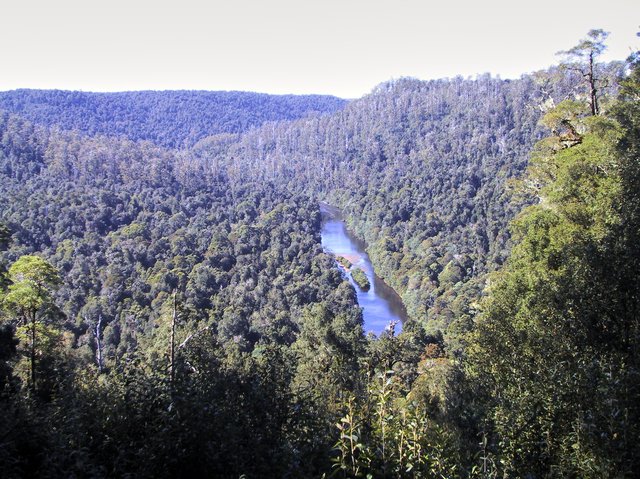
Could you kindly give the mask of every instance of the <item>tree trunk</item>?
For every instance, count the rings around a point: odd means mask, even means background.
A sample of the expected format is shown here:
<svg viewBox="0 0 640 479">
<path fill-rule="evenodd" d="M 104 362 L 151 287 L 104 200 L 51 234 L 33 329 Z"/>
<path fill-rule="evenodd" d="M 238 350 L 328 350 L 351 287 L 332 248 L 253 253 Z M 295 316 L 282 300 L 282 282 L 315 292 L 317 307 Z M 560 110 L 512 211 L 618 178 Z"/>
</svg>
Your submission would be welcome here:
<svg viewBox="0 0 640 479">
<path fill-rule="evenodd" d="M 36 313 L 32 313 L 31 324 L 32 327 L 31 332 L 31 349 L 30 353 L 31 371 L 31 378 L 32 388 L 35 393 L 36 387 Z"/>
<path fill-rule="evenodd" d="M 175 334 L 177 314 L 177 291 L 174 290 L 173 307 L 173 312 L 171 326 L 170 349 L 170 383 L 172 388 L 173 388 L 175 377 Z"/>
<path fill-rule="evenodd" d="M 589 58 L 589 71 L 588 78 L 590 89 L 590 97 L 591 111 L 593 116 L 598 115 L 599 113 L 599 108 L 597 98 L 597 92 L 594 61 L 594 53 L 590 51 Z"/>
<path fill-rule="evenodd" d="M 101 374 L 103 370 L 103 364 L 102 345 L 100 335 L 101 337 L 101 332 L 102 316 L 103 315 L 99 314 L 98 322 L 96 326 L 94 334 L 95 334 L 97 352 L 96 350 L 98 370 Z"/>
</svg>

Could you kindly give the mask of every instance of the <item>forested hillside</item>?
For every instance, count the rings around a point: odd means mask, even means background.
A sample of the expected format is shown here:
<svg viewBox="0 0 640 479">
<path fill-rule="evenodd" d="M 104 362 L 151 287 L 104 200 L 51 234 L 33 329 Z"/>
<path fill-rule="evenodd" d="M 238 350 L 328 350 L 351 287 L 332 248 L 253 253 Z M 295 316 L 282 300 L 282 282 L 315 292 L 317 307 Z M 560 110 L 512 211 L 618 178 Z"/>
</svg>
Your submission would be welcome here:
<svg viewBox="0 0 640 479">
<path fill-rule="evenodd" d="M 633 477 L 640 466 L 638 319 L 639 142 L 640 59 L 635 55 L 626 66 L 576 62 L 513 80 L 483 77 L 429 81 L 402 79 L 380 85 L 369 95 L 348 103 L 324 97 L 275 99 L 252 94 L 160 93 L 95 94 L 19 91 L 4 94 L 13 111 L 0 113 L 0 469 L 1 477 L 363 477 L 451 478 Z M 341 208 L 353 232 L 366 241 L 374 267 L 402 296 L 410 316 L 402 331 L 366 337 L 354 290 L 320 242 L 320 200 Z M 597 58 L 607 34 L 593 30 L 579 48 Z"/>
<path fill-rule="evenodd" d="M 15 244 L 7 258 L 11 261 L 24 254 L 41 253 L 51 260 L 66 279 L 56 296 L 67 318 L 75 318 L 77 329 L 91 335 L 98 320 L 117 338 L 134 341 L 130 344 L 104 344 L 126 351 L 135 350 L 135 338 L 153 323 L 170 294 L 177 290 L 183 293 L 181 301 L 198 320 L 219 314 L 218 329 L 226 331 L 225 340 L 250 341 L 249 350 L 265 335 L 278 343 L 291 344 L 297 331 L 295 316 L 302 306 L 331 298 L 342 279 L 319 246 L 319 208 L 307 198 L 279 190 L 268 183 L 236 182 L 196 161 L 147 144 L 104 138 L 88 139 L 65 133 L 51 134 L 17 118 L 5 115 L 0 125 L 3 139 L 2 174 L 2 218 L 12 231 Z M 330 303 L 350 305 L 354 302 L 346 286 L 346 299 Z"/>
<path fill-rule="evenodd" d="M 533 197 L 512 195 L 508 182 L 524 172 L 531 147 L 542 137 L 544 129 L 538 123 L 545 110 L 577 92 L 578 77 L 554 69 L 513 81 L 496 79 L 487 75 L 473 80 L 456 79 L 426 82 L 404 79 L 381 85 L 371 94 L 350 104 L 343 110 L 331 116 L 275 125 L 249 132 L 238 144 L 203 140 L 196 148 L 196 153 L 204 158 L 213 154 L 233 165 L 240 176 L 249 171 L 262 180 L 272 181 L 294 191 L 312 192 L 343 209 L 353 231 L 368 243 L 370 255 L 379 274 L 400 293 L 412 318 L 433 331 L 447 331 L 452 322 L 456 337 L 470 327 L 474 301 L 478 299 L 484 286 L 485 275 L 502 264 L 509 251 L 508 221 Z M 617 67 L 612 65 L 608 74 L 613 76 Z"/>
<path fill-rule="evenodd" d="M 566 100 L 543 118 L 553 133 L 537 145 L 524 182 L 541 200 L 523 211 L 512 226 L 517 244 L 504 268 L 495 276 L 467 352 L 469 379 L 476 382 L 484 408 L 484 438 L 490 445 L 492 467 L 510 477 L 634 477 L 640 464 L 639 435 L 640 321 L 639 244 L 640 102 L 640 57 L 636 57 L 635 67 L 630 77 L 623 81 L 618 101 L 599 115 L 592 102 Z"/>
<path fill-rule="evenodd" d="M 65 456 L 74 450 L 82 430 L 97 441 L 87 452 L 92 474 L 177 474 L 178 470 L 158 463 L 159 470 L 137 463 L 137 454 L 174 455 L 181 468 L 193 461 L 193 473 L 273 471 L 294 466 L 289 463 L 250 462 L 255 451 L 279 461 L 300 446 L 295 444 L 331 427 L 314 409 L 333 406 L 334 393 L 323 393 L 322 375 L 331 374 L 330 385 L 354 388 L 351 377 L 364 344 L 360 313 L 352 290 L 319 245 L 319 206 L 306 198 L 277 189 L 268 183 L 235 182 L 197 162 L 146 143 L 51 133 L 5 113 L 1 122 L 2 216 L 13 234 L 13 246 L 5 257 L 10 284 L 4 303 L 7 318 L 18 318 L 17 338 L 32 331 L 35 357 L 16 364 L 14 372 L 24 371 L 34 398 L 49 404 L 42 423 L 32 419 L 19 403 L 11 416 L 3 415 L 3 430 L 11 431 L 13 439 L 0 449 L 0 460 L 12 474 L 49 472 L 53 477 L 83 465 L 66 464 Z M 189 458 L 179 451 L 182 441 L 190 442 L 176 422 L 177 443 L 163 435 L 155 446 L 147 439 L 158 434 L 153 424 L 136 424 L 125 408 L 153 408 L 136 412 L 144 423 L 157 413 L 179 420 L 198 421 L 204 404 L 217 404 L 205 422 L 208 431 L 226 428 L 234 433 L 208 438 L 200 446 L 218 451 L 198 461 L 196 449 L 190 449 Z M 107 443 L 112 435 L 135 447 L 116 450 L 120 458 L 115 465 Z M 52 448 L 62 455 L 33 458 L 22 448 Z M 3 342 L 10 360 L 16 349 L 8 328 Z M 54 264 L 50 283 L 37 275 L 40 271 L 51 270 L 35 252 Z M 309 421 L 308 426 L 296 425 L 299 402 L 310 401 L 300 421 Z M 43 437 L 20 432 L 29 427 L 56 432 Z M 34 269 L 37 291 L 30 290 L 32 279 L 24 280 L 24 269 Z M 3 378 L 3 386 L 10 390 L 19 385 L 9 372 Z M 93 400 L 106 416 L 92 417 Z M 325 432 L 320 433 L 320 449 L 329 449 Z M 70 417 L 69 401 L 82 403 Z M 210 434 L 192 425 L 188 434 Z M 264 435 L 254 436 L 254 428 L 264 429 Z M 106 384 L 99 380 L 104 374 L 111 378 Z M 170 445 L 178 450 L 161 452 Z"/>
<path fill-rule="evenodd" d="M 178 148 L 191 146 L 203 137 L 225 133 L 239 134 L 267 122 L 282 120 L 290 120 L 315 114 L 333 113 L 345 105 L 346 101 L 335 97 L 318 95 L 272 95 L 244 92 L 170 91 L 148 91 L 113 93 L 100 93 L 54 90 L 23 90 L 0 92 L 0 109 L 17 114 L 39 125 L 56 126 L 66 130 L 76 130 L 88 135 L 120 136 L 133 140 L 148 140 L 160 146 Z"/>
</svg>

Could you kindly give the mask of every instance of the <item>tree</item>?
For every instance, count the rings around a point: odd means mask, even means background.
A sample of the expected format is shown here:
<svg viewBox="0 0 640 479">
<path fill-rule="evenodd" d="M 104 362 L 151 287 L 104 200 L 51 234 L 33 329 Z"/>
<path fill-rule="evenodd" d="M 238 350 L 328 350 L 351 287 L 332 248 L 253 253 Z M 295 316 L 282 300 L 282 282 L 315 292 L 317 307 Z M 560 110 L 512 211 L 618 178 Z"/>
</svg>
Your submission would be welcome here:
<svg viewBox="0 0 640 479">
<path fill-rule="evenodd" d="M 6 250 L 10 242 L 11 237 L 9 229 L 4 225 L 0 222 L 0 251 Z M 0 262 L 0 294 L 6 285 L 6 280 L 5 276 L 6 270 L 4 264 Z"/>
<path fill-rule="evenodd" d="M 37 331 L 43 329 L 38 327 L 39 323 L 45 325 L 49 319 L 59 316 L 53 300 L 52 292 L 61 282 L 57 270 L 49 263 L 40 257 L 31 255 L 25 255 L 20 258 L 9 268 L 8 276 L 11 283 L 4 301 L 6 307 L 17 316 L 18 330 L 30 338 L 29 352 L 30 362 L 30 372 L 31 388 L 35 391 L 36 385 Z"/>
<path fill-rule="evenodd" d="M 517 244 L 504 268 L 494 279 L 468 353 L 468 369 L 485 396 L 488 429 L 494 429 L 493 444 L 505 476 L 629 477 L 640 462 L 637 452 L 640 391 L 637 380 L 640 370 L 637 347 L 640 338 L 638 252 L 638 138 L 638 70 L 625 83 L 616 108 L 618 121 L 605 115 L 581 117 L 582 141 L 549 149 L 550 144 L 560 144 L 562 137 L 542 142 L 534 167 L 548 173 L 537 177 L 541 179 L 540 203 L 526 209 L 511 225 Z"/>
<path fill-rule="evenodd" d="M 586 38 L 582 40 L 575 46 L 568 50 L 558 52 L 559 55 L 564 55 L 567 59 L 562 65 L 566 68 L 577 72 L 582 75 L 589 88 L 589 102 L 592 115 L 598 115 L 600 112 L 598 99 L 599 91 L 602 79 L 597 76 L 596 65 L 597 58 L 603 53 L 606 48 L 605 41 L 609 33 L 601 29 L 594 29 L 589 31 Z"/>
<path fill-rule="evenodd" d="M 10 240 L 10 232 L 8 228 L 3 224 L 0 223 L 0 250 L 3 250 L 7 247 Z"/>
</svg>

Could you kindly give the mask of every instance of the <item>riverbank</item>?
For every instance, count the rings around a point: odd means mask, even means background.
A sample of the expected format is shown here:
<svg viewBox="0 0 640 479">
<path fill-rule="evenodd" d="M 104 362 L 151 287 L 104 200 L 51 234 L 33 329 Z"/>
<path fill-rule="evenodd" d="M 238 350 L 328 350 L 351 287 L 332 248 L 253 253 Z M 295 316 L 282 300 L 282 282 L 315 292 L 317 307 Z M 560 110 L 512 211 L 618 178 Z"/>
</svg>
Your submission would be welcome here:
<svg viewBox="0 0 640 479">
<path fill-rule="evenodd" d="M 336 264 L 354 287 L 359 304 L 363 309 L 364 327 L 366 332 L 371 332 L 378 335 L 387 328 L 390 323 L 402 324 L 407 320 L 407 314 L 403 302 L 397 293 L 380 278 L 376 274 L 366 251 L 364 243 L 349 233 L 339 209 L 321 202 L 322 224 L 321 237 L 324 250 L 331 253 L 337 257 L 341 256 L 349 261 L 352 265 L 352 270 L 360 269 L 368 281 L 370 286 L 366 291 L 356 283 L 349 270 L 336 261 Z M 396 326 L 396 331 L 400 330 Z"/>
</svg>

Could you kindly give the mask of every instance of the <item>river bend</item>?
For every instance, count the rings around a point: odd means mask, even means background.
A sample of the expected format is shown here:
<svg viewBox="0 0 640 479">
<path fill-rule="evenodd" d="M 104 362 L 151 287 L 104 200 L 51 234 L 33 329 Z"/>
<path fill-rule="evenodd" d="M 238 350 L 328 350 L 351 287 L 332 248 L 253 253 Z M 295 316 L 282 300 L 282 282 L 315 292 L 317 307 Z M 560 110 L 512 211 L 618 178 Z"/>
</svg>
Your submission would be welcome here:
<svg viewBox="0 0 640 479">
<path fill-rule="evenodd" d="M 398 294 L 376 275 L 365 249 L 365 245 L 347 231 L 344 221 L 341 219 L 339 210 L 329 205 L 321 204 L 322 222 L 321 238 L 323 249 L 337 256 L 343 256 L 353 264 L 352 268 L 359 267 L 364 271 L 371 285 L 369 291 L 363 291 L 352 278 L 350 273 L 336 263 L 336 267 L 341 269 L 343 273 L 356 290 L 358 303 L 363 309 L 364 328 L 366 333 L 371 332 L 378 335 L 393 321 L 398 323 L 396 327 L 396 332 L 400 331 L 401 325 L 406 319 L 406 310 Z"/>
</svg>

